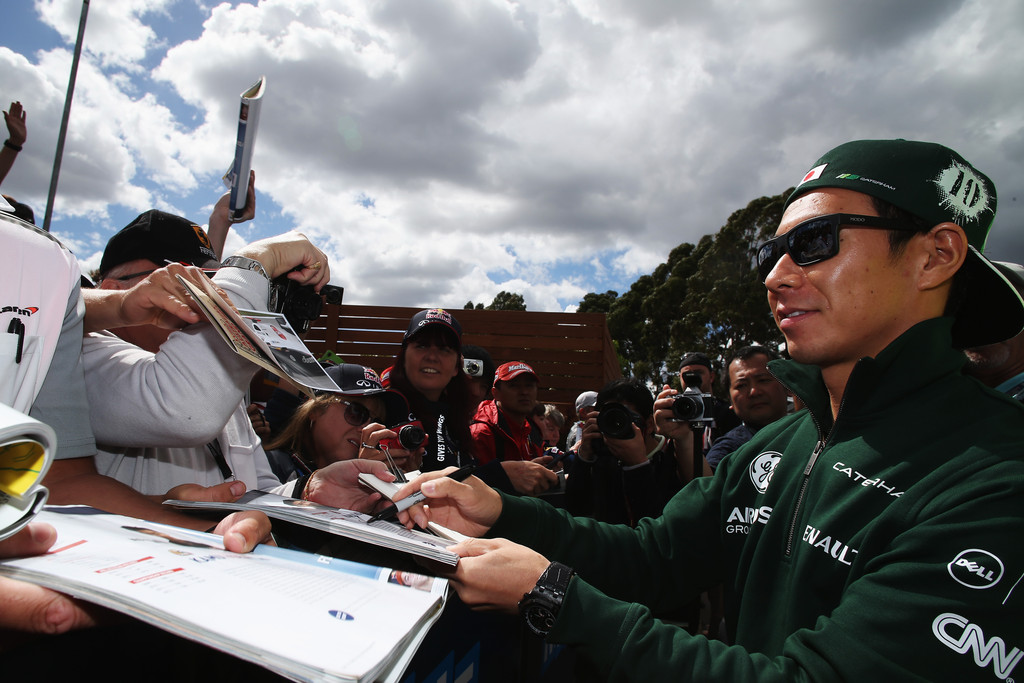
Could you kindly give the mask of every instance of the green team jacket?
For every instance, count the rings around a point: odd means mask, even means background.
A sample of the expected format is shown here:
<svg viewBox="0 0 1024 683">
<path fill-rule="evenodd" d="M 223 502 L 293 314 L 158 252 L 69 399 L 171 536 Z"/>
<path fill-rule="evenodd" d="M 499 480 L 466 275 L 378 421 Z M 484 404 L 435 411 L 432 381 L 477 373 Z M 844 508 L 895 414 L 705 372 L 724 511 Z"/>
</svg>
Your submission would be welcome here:
<svg viewBox="0 0 1024 683">
<path fill-rule="evenodd" d="M 503 513 L 490 534 L 510 538 L 577 569 L 549 641 L 577 645 L 611 680 L 746 681 L 901 681 L 1024 680 L 1024 528 L 1024 407 L 959 374 L 964 356 L 949 345 L 950 318 L 920 322 L 874 358 L 861 359 L 852 372 L 835 425 L 818 368 L 789 361 L 773 363 L 772 370 L 810 409 L 771 424 L 722 462 L 715 476 L 694 481 L 671 500 L 660 519 L 644 519 L 636 529 L 574 518 L 535 499 L 504 497 Z M 733 646 L 690 635 L 651 616 L 686 603 L 704 586 L 725 583 Z"/>
</svg>

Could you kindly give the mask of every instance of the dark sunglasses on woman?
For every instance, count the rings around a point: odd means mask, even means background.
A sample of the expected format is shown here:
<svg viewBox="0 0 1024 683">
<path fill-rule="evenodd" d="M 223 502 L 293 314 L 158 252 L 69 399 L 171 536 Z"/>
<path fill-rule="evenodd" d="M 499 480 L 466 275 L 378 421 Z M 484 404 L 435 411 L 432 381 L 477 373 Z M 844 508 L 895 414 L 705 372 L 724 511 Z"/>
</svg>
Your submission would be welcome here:
<svg viewBox="0 0 1024 683">
<path fill-rule="evenodd" d="M 348 401 L 341 399 L 337 399 L 336 402 L 345 405 L 344 416 L 349 425 L 356 426 L 363 426 L 369 423 L 371 417 L 369 409 L 365 406 L 361 404 Z"/>
</svg>

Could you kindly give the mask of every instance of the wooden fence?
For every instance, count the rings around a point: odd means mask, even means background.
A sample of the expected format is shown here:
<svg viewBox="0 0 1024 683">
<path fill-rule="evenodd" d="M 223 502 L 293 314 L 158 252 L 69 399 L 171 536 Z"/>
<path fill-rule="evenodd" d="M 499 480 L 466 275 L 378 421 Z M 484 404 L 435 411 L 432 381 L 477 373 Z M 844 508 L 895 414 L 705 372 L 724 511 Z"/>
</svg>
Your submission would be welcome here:
<svg viewBox="0 0 1024 683">
<path fill-rule="evenodd" d="M 487 349 L 497 365 L 510 361 L 526 361 L 540 375 L 539 400 L 557 405 L 568 418 L 572 417 L 575 398 L 582 391 L 599 389 L 611 379 L 622 377 L 604 314 L 554 313 L 519 311 L 466 310 L 451 310 L 463 328 L 463 344 L 474 344 Z M 306 345 L 318 357 L 328 350 L 333 350 L 345 361 L 364 365 L 381 372 L 392 364 L 410 319 L 420 308 L 343 305 L 325 305 L 319 321 L 314 321 L 305 337 Z"/>
</svg>

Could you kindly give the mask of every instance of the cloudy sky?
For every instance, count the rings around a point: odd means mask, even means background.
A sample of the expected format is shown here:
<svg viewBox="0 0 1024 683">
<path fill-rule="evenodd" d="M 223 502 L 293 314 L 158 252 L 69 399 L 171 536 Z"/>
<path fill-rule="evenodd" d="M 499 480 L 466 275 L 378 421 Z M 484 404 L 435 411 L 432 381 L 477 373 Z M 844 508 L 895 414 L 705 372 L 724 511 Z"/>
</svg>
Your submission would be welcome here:
<svg viewBox="0 0 1024 683">
<path fill-rule="evenodd" d="M 675 245 L 714 232 L 751 199 L 792 187 L 822 152 L 851 138 L 902 137 L 939 141 L 954 148 L 993 178 L 999 191 L 999 216 L 987 252 L 998 260 L 1024 261 L 1024 4 L 1016 0 L 709 1 L 629 0 L 260 0 L 209 5 L 197 0 L 107 0 L 91 3 L 52 227 L 88 268 L 96 266 L 107 238 L 142 211 L 156 206 L 205 224 L 232 156 L 240 93 L 263 74 L 268 79 L 255 156 L 258 216 L 230 236 L 227 251 L 258 238 L 300 228 L 331 255 L 332 283 L 346 287 L 346 302 L 460 308 L 468 300 L 488 303 L 501 289 L 524 293 L 529 310 L 571 310 L 587 291 L 626 290 L 637 276 L 651 271 Z M 41 224 L 82 1 L 24 0 L 6 3 L 0 31 L 0 101 L 20 100 L 28 113 L 29 140 L 2 190 L 32 205 Z"/>
</svg>

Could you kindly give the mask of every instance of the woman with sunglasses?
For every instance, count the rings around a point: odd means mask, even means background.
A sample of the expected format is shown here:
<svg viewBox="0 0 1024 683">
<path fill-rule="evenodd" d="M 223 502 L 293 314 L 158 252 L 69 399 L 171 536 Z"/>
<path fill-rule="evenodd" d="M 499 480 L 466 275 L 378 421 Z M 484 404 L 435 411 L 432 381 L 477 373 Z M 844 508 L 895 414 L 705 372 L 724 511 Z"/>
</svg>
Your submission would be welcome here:
<svg viewBox="0 0 1024 683">
<path fill-rule="evenodd" d="M 469 378 L 464 371 L 461 355 L 461 326 L 448 310 L 430 309 L 418 312 L 411 320 L 404 336 L 401 348 L 390 371 L 389 388 L 398 392 L 407 399 L 412 413 L 421 421 L 428 438 L 421 469 L 426 472 L 452 466 L 462 467 L 473 463 L 470 447 L 471 441 L 469 427 L 474 407 L 470 398 Z"/>
<path fill-rule="evenodd" d="M 285 481 L 298 478 L 333 462 L 358 458 L 387 461 L 389 456 L 397 468 L 407 472 L 417 469 L 422 452 L 412 452 L 402 449 L 382 449 L 381 440 L 396 438 L 396 433 L 385 426 L 405 421 L 409 409 L 400 395 L 384 389 L 374 371 L 356 363 L 329 367 L 327 373 L 341 389 L 340 393 L 321 394 L 300 404 L 283 430 L 267 447 L 274 471 Z"/>
</svg>

